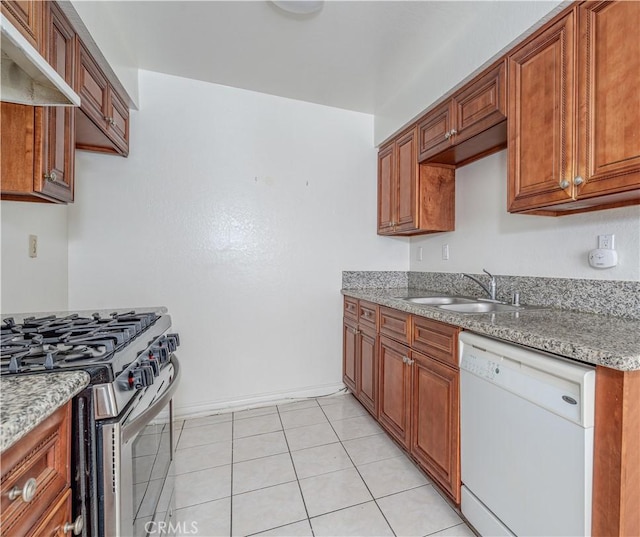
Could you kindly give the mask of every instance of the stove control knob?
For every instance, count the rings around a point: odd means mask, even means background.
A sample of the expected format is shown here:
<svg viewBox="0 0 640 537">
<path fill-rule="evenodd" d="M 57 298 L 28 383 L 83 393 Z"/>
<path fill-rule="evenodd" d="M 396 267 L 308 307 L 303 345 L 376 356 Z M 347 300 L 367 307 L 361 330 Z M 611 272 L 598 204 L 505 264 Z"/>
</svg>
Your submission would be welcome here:
<svg viewBox="0 0 640 537">
<path fill-rule="evenodd" d="M 153 353 L 149 351 L 149 356 L 147 360 L 142 360 L 141 365 L 147 366 L 151 367 L 154 376 L 158 376 L 160 371 L 160 364 Z"/>
<path fill-rule="evenodd" d="M 152 366 L 148 365 L 139 365 L 130 372 L 129 377 L 129 384 L 132 388 L 139 389 L 153 384 L 154 380 L 154 375 Z"/>
<path fill-rule="evenodd" d="M 163 342 L 161 342 L 157 345 L 152 346 L 148 353 L 149 359 L 153 358 L 158 361 L 161 367 L 169 361 L 169 352 L 168 347 L 163 344 Z"/>
<path fill-rule="evenodd" d="M 174 352 L 180 344 L 180 340 L 179 335 L 178 333 L 173 333 L 171 334 L 167 334 L 167 339 L 169 343 L 169 347 L 171 352 Z"/>
</svg>

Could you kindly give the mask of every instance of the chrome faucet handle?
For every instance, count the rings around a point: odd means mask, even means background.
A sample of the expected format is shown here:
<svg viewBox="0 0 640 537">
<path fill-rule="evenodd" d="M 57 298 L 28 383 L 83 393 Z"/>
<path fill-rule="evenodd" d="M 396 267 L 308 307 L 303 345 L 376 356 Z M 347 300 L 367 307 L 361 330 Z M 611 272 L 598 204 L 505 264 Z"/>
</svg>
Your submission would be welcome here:
<svg viewBox="0 0 640 537">
<path fill-rule="evenodd" d="M 491 278 L 494 280 L 495 280 L 495 277 L 485 269 L 482 269 L 484 273 L 485 273 Z"/>
</svg>

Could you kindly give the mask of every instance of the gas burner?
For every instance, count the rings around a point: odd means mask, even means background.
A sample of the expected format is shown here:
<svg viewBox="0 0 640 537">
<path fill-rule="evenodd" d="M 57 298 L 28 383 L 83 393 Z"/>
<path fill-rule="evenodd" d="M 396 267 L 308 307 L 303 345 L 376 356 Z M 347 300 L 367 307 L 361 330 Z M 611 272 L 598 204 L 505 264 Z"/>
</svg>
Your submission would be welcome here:
<svg viewBox="0 0 640 537">
<path fill-rule="evenodd" d="M 103 316 L 97 313 L 87 316 L 81 316 L 75 313 L 65 316 L 28 317 L 18 324 L 13 318 L 4 319 L 1 325 L 0 344 L 0 370 L 2 374 L 10 374 L 68 368 L 80 368 L 95 364 L 110 362 L 116 354 L 123 350 L 154 324 L 160 317 L 155 313 L 139 313 L 130 311 Z M 116 373 L 128 364 L 132 357 L 110 367 Z"/>
</svg>

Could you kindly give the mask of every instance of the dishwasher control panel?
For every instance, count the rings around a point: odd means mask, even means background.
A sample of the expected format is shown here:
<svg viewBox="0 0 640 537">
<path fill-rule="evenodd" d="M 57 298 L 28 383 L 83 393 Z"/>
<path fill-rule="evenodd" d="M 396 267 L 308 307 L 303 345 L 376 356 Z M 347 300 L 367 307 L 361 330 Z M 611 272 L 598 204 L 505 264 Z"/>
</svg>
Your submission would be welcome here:
<svg viewBox="0 0 640 537">
<path fill-rule="evenodd" d="M 500 374 L 500 362 L 496 361 L 488 360 L 473 353 L 473 348 L 469 352 L 463 355 L 460 367 L 482 378 L 490 380 L 495 380 L 496 376 Z"/>
</svg>

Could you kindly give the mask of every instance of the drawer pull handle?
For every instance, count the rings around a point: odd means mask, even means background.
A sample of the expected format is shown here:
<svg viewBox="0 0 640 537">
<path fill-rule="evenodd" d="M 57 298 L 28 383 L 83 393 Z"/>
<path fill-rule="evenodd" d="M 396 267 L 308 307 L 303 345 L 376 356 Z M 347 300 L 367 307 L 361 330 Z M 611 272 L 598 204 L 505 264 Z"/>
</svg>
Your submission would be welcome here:
<svg viewBox="0 0 640 537">
<path fill-rule="evenodd" d="M 35 478 L 29 478 L 21 489 L 15 486 L 9 491 L 8 496 L 9 500 L 13 501 L 20 497 L 22 497 L 23 502 L 28 503 L 33 500 L 36 494 L 37 487 L 37 483 Z"/>
<path fill-rule="evenodd" d="M 80 514 L 73 523 L 66 523 L 63 527 L 63 533 L 71 532 L 75 535 L 81 535 L 84 525 L 83 518 Z"/>
</svg>

